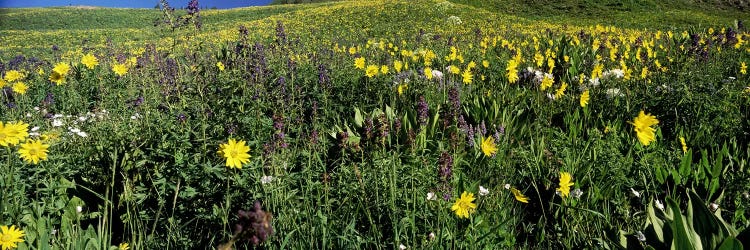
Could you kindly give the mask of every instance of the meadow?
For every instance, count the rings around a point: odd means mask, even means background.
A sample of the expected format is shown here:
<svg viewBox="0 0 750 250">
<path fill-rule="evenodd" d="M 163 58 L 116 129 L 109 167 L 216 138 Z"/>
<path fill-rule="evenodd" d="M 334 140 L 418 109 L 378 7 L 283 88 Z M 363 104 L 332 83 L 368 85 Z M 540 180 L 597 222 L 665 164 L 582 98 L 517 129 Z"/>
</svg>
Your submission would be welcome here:
<svg viewBox="0 0 750 250">
<path fill-rule="evenodd" d="M 337 1 L 218 10 L 201 9 L 195 0 L 189 3 L 161 1 L 162 9 L 58 8 L 0 9 L 0 189 L 0 247 L 4 249 L 456 249 L 742 249 L 750 244 L 750 99 L 748 6 L 733 1 L 677 1 L 671 4 L 643 1 L 413 0 Z"/>
</svg>

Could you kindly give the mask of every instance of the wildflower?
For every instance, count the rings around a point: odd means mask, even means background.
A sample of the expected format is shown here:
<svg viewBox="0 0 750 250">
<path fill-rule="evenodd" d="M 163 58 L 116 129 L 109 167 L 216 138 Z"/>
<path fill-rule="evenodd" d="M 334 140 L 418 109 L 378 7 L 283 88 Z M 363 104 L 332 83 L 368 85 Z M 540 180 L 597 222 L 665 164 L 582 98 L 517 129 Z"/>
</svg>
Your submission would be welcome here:
<svg viewBox="0 0 750 250">
<path fill-rule="evenodd" d="M 352 55 L 356 53 L 357 52 L 356 47 L 352 46 L 353 47 L 350 47 L 348 51 L 350 55 L 351 54 Z"/>
<path fill-rule="evenodd" d="M 43 144 L 41 140 L 31 140 L 21 145 L 21 146 L 18 152 L 21 158 L 26 162 L 36 164 L 41 160 L 47 160 L 47 150 L 50 145 Z"/>
<path fill-rule="evenodd" d="M 655 116 L 649 114 L 645 114 L 642 109 L 639 114 L 631 123 L 634 127 L 634 129 L 637 134 L 638 139 L 643 146 L 648 146 L 651 142 L 655 141 L 655 128 L 651 127 L 659 123 Z"/>
<path fill-rule="evenodd" d="M 397 60 L 393 62 L 394 68 L 397 73 L 400 73 L 403 67 L 403 63 L 401 61 Z"/>
<path fill-rule="evenodd" d="M 462 75 L 463 79 L 463 83 L 467 84 L 471 84 L 473 79 L 473 75 L 468 69 L 464 71 Z"/>
<path fill-rule="evenodd" d="M 397 91 L 399 96 L 401 95 L 408 89 L 408 85 L 405 83 L 403 84 L 399 84 L 397 88 Z"/>
<path fill-rule="evenodd" d="M 425 67 L 423 72 L 425 76 L 428 80 L 431 80 L 433 76 L 432 69 L 429 67 Z"/>
<path fill-rule="evenodd" d="M 82 206 L 76 206 L 76 209 L 77 213 L 81 213 L 83 210 Z"/>
<path fill-rule="evenodd" d="M 740 69 L 740 73 L 744 75 L 747 74 L 747 66 L 745 62 L 741 62 Z"/>
<path fill-rule="evenodd" d="M 378 67 L 375 65 L 369 65 L 367 68 L 365 73 L 367 77 L 371 78 L 378 74 Z"/>
<path fill-rule="evenodd" d="M 489 68 L 489 61 L 485 60 L 484 61 L 483 59 L 482 64 L 484 68 Z"/>
<path fill-rule="evenodd" d="M 456 75 L 460 73 L 460 68 L 456 66 L 452 65 L 448 66 L 448 71 L 453 74 L 457 74 Z"/>
<path fill-rule="evenodd" d="M 632 188 L 629 189 L 631 189 L 631 193 L 634 194 L 632 195 L 638 198 L 642 197 L 641 196 L 641 193 Z"/>
<path fill-rule="evenodd" d="M 574 185 L 574 183 L 570 181 L 572 180 L 572 176 L 567 172 L 560 172 L 559 187 L 557 190 L 560 194 L 562 197 L 566 197 L 570 195 L 570 187 Z"/>
<path fill-rule="evenodd" d="M 589 90 L 587 90 L 583 92 L 580 97 L 580 106 L 585 108 L 588 104 L 590 99 Z"/>
<path fill-rule="evenodd" d="M 272 177 L 274 176 L 263 176 L 261 179 L 261 183 L 263 184 L 267 184 L 272 182 L 274 178 Z"/>
<path fill-rule="evenodd" d="M 490 136 L 484 139 L 483 138 L 481 145 L 481 149 L 485 156 L 489 157 L 495 154 L 498 150 L 496 146 L 494 137 Z"/>
<path fill-rule="evenodd" d="M 469 215 L 474 212 L 477 206 L 473 202 L 475 199 L 473 193 L 469 193 L 464 191 L 459 199 L 458 198 L 451 208 L 452 212 L 453 210 L 459 218 L 469 218 Z"/>
<path fill-rule="evenodd" d="M 710 211 L 714 211 L 718 210 L 719 206 L 718 204 L 714 203 L 710 203 L 709 208 L 712 210 Z"/>
<path fill-rule="evenodd" d="M 85 65 L 88 69 L 92 69 L 96 66 L 99 65 L 98 59 L 93 55 L 92 54 L 88 54 L 84 56 L 83 56 L 81 60 L 81 63 Z"/>
<path fill-rule="evenodd" d="M 6 82 L 6 81 L 1 78 L 0 79 L 0 89 L 4 88 L 7 83 Z"/>
<path fill-rule="evenodd" d="M 518 63 L 516 60 L 512 59 L 510 61 L 509 59 L 506 69 L 507 73 L 506 75 L 508 79 L 509 83 L 516 83 L 519 79 L 517 67 L 518 67 Z"/>
<path fill-rule="evenodd" d="M 120 243 L 118 246 L 118 250 L 129 250 L 130 248 L 128 243 L 122 242 L 124 243 Z"/>
<path fill-rule="evenodd" d="M 216 66 L 219 70 L 220 71 L 224 71 L 225 69 L 225 67 L 223 63 L 222 62 L 218 62 L 217 61 Z"/>
<path fill-rule="evenodd" d="M 682 148 L 683 153 L 686 153 L 687 151 L 687 147 L 686 142 L 684 137 L 680 136 L 679 138 Z"/>
<path fill-rule="evenodd" d="M 385 75 L 386 74 L 389 72 L 389 69 L 387 65 L 382 65 L 380 71 L 381 73 Z"/>
<path fill-rule="evenodd" d="M 28 124 L 21 122 L 9 122 L 4 125 L 0 121 L 0 146 L 13 146 L 19 143 L 24 140 L 28 137 Z"/>
<path fill-rule="evenodd" d="M 70 65 L 66 64 L 68 63 L 61 62 L 59 63 L 58 63 L 54 66 L 53 71 L 54 72 L 58 73 L 59 75 L 66 76 L 68 73 L 70 69 Z"/>
<path fill-rule="evenodd" d="M 357 69 L 365 69 L 365 58 L 363 57 L 359 57 L 355 59 L 355 63 L 354 64 Z"/>
<path fill-rule="evenodd" d="M 564 92 L 566 89 L 568 85 L 567 83 L 563 82 L 559 89 L 557 89 L 555 95 L 554 94 L 555 99 L 558 99 L 564 96 Z"/>
<path fill-rule="evenodd" d="M 479 186 L 479 190 L 478 194 L 481 196 L 485 196 L 489 194 L 489 190 L 482 186 Z"/>
<path fill-rule="evenodd" d="M 515 188 L 511 188 L 511 192 L 512 192 L 516 200 L 523 203 L 528 203 L 529 199 L 519 191 L 519 190 Z"/>
<path fill-rule="evenodd" d="M 5 81 L 9 82 L 13 82 L 17 80 L 23 79 L 25 77 L 24 74 L 16 70 L 11 70 L 6 72 L 4 77 Z"/>
<path fill-rule="evenodd" d="M 511 185 L 510 184 L 506 184 L 505 183 L 504 188 L 507 190 L 511 188 Z"/>
<path fill-rule="evenodd" d="M 433 201 L 437 199 L 437 197 L 434 192 L 428 192 L 427 195 L 426 199 L 429 200 Z"/>
<path fill-rule="evenodd" d="M 431 232 L 428 236 L 428 237 L 430 240 L 434 240 L 436 237 L 436 236 L 434 232 Z"/>
<path fill-rule="evenodd" d="M 655 200 L 655 206 L 661 210 L 664 210 L 665 208 L 663 204 L 663 203 L 658 200 Z"/>
<path fill-rule="evenodd" d="M 23 231 L 15 227 L 15 225 L 11 225 L 10 227 L 6 226 L 0 226 L 0 230 L 3 232 L 0 232 L 0 246 L 3 250 L 17 248 L 17 243 L 21 243 L 24 242 L 23 238 L 25 235 Z"/>
<path fill-rule="evenodd" d="M 583 193 L 581 189 L 577 188 L 572 191 L 571 192 L 570 196 L 577 199 L 581 197 Z"/>
<path fill-rule="evenodd" d="M 13 91 L 17 93 L 22 95 L 25 94 L 28 89 L 28 87 L 25 83 L 21 82 L 15 82 L 12 87 Z"/>
<path fill-rule="evenodd" d="M 552 86 L 554 82 L 554 80 L 553 78 L 548 76 L 544 76 L 544 78 L 541 83 L 540 87 L 542 91 L 543 91 Z"/>
<path fill-rule="evenodd" d="M 126 74 L 128 71 L 128 69 L 126 65 L 124 64 L 117 63 L 112 66 L 112 68 L 113 72 L 117 74 L 118 76 L 122 76 Z"/>
<path fill-rule="evenodd" d="M 442 80 L 443 78 L 443 73 L 441 71 L 437 70 L 433 70 L 431 71 L 433 78 L 435 78 L 437 80 Z"/>
<path fill-rule="evenodd" d="M 50 74 L 49 80 L 57 85 L 61 85 L 61 84 L 65 83 L 65 76 L 54 71 Z"/>
<path fill-rule="evenodd" d="M 404 250 L 408 248 L 404 245 L 402 243 L 401 245 L 400 243 L 399 248 L 400 250 Z"/>
<path fill-rule="evenodd" d="M 643 67 L 641 73 L 641 79 L 646 79 L 646 78 L 648 75 L 649 71 L 647 67 Z"/>
<path fill-rule="evenodd" d="M 596 64 L 593 69 L 590 78 L 599 78 L 602 76 L 603 68 L 604 65 L 602 64 Z"/>
<path fill-rule="evenodd" d="M 226 158 L 226 166 L 230 168 L 234 168 L 241 169 L 243 164 L 249 162 L 250 155 L 248 153 L 250 149 L 245 145 L 245 141 L 241 140 L 236 142 L 234 139 L 229 139 L 228 143 L 220 145 L 220 153 L 224 153 L 222 156 Z"/>
<path fill-rule="evenodd" d="M 639 241 L 644 242 L 646 241 L 646 237 L 645 236 L 641 231 L 637 231 L 636 233 L 636 237 Z"/>
</svg>

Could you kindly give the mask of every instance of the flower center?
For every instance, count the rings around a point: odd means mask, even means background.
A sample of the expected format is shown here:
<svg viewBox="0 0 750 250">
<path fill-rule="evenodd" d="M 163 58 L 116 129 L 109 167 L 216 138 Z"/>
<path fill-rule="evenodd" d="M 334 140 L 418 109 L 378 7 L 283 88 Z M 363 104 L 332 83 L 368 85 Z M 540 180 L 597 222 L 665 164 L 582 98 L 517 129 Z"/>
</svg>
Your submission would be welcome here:
<svg viewBox="0 0 750 250">
<path fill-rule="evenodd" d="M 5 234 L 0 238 L 0 242 L 11 242 L 12 238 L 11 235 L 7 234 Z"/>
<path fill-rule="evenodd" d="M 234 149 L 229 151 L 231 159 L 232 158 L 236 158 L 239 153 L 236 149 Z"/>
<path fill-rule="evenodd" d="M 37 155 L 37 151 L 39 150 L 35 149 L 31 148 L 33 149 L 29 149 L 29 155 Z"/>
</svg>

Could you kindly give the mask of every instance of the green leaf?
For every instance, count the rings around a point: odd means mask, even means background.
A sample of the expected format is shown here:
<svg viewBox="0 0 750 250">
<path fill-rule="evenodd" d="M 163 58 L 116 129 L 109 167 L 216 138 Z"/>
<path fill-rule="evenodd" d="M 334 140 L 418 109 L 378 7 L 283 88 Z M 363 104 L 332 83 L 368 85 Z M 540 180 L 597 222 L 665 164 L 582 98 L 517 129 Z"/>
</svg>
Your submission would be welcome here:
<svg viewBox="0 0 750 250">
<path fill-rule="evenodd" d="M 355 112 L 355 119 L 354 121 L 356 126 L 358 127 L 362 127 L 364 120 L 363 116 L 359 108 L 356 107 L 354 108 Z"/>
<path fill-rule="evenodd" d="M 743 249 L 743 245 L 740 241 L 733 237 L 727 237 L 723 242 L 717 249 L 720 250 L 741 250 Z"/>
<path fill-rule="evenodd" d="M 728 230 L 716 218 L 710 211 L 706 205 L 692 189 L 689 193 L 689 203 L 687 212 L 688 224 L 702 240 L 702 244 L 705 249 L 714 249 L 722 243 L 722 242 L 729 234 Z"/>
<path fill-rule="evenodd" d="M 678 205 L 673 199 L 667 198 L 668 209 L 671 209 L 673 214 L 673 220 L 668 224 L 674 229 L 674 236 L 672 240 L 672 244 L 671 249 L 688 249 L 703 250 L 702 245 L 698 236 L 689 225 L 686 218 L 682 215 Z"/>
</svg>

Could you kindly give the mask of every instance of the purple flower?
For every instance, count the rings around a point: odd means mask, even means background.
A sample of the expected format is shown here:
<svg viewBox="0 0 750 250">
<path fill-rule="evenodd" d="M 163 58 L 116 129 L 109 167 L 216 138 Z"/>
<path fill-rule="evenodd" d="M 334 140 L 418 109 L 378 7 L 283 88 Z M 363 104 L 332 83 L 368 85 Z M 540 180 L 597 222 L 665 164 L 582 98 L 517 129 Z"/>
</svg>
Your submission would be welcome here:
<svg viewBox="0 0 750 250">
<path fill-rule="evenodd" d="M 428 118 L 429 114 L 429 108 L 427 103 L 425 100 L 424 96 L 420 96 L 419 99 L 417 106 L 418 121 L 420 125 L 424 126 L 427 125 Z"/>
</svg>

